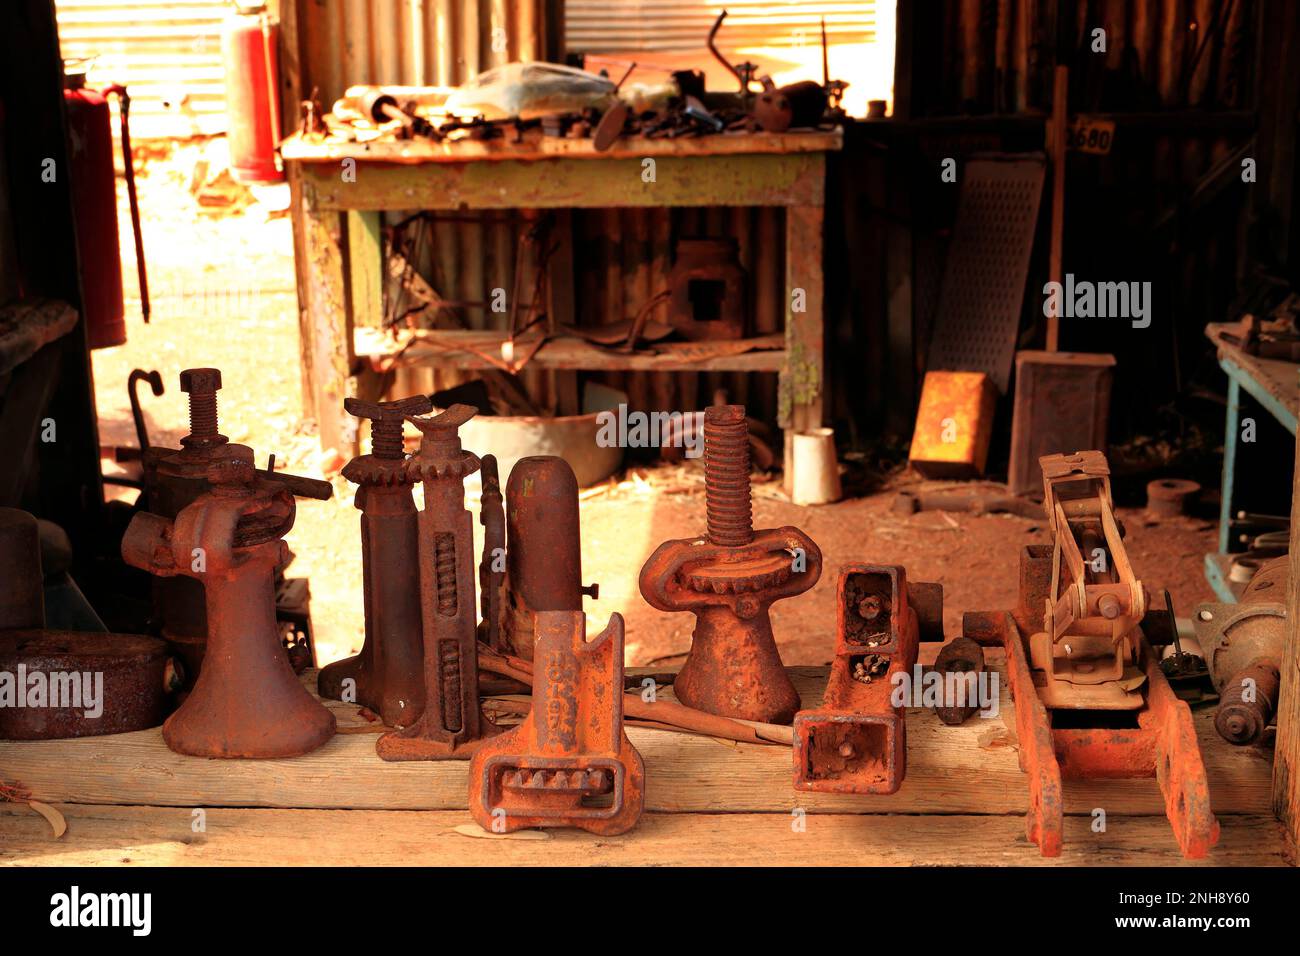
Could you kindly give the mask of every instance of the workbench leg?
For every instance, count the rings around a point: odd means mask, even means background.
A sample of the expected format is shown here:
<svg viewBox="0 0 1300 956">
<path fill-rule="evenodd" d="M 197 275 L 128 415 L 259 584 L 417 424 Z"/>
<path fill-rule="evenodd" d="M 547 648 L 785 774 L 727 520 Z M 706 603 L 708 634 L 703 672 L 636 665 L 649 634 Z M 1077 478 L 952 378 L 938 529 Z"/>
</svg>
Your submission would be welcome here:
<svg viewBox="0 0 1300 956">
<path fill-rule="evenodd" d="M 1239 432 L 1240 402 L 1241 390 L 1237 378 L 1229 377 L 1228 385 L 1223 467 L 1221 486 L 1221 500 L 1218 547 L 1219 553 L 1228 553 L 1230 544 L 1231 532 L 1233 487 Z"/>
<path fill-rule="evenodd" d="M 795 206 L 786 209 L 786 237 L 785 246 L 786 276 L 785 327 L 786 363 L 780 374 L 779 390 L 780 424 L 784 431 L 784 488 L 787 494 L 792 494 L 794 477 L 793 438 L 795 433 L 819 427 L 823 424 L 824 367 L 823 236 L 824 209 L 819 206 Z"/>
<path fill-rule="evenodd" d="M 316 203 L 314 187 L 307 181 L 303 186 L 302 244 L 304 256 L 305 313 L 302 326 L 311 339 L 304 351 L 314 402 L 313 412 L 318 423 L 320 444 L 323 449 L 333 449 L 345 457 L 353 457 L 357 452 L 355 420 L 344 412 L 343 403 L 353 387 L 351 374 L 354 363 L 351 320 L 346 299 L 343 246 L 343 217 L 339 212 L 320 209 Z"/>
</svg>

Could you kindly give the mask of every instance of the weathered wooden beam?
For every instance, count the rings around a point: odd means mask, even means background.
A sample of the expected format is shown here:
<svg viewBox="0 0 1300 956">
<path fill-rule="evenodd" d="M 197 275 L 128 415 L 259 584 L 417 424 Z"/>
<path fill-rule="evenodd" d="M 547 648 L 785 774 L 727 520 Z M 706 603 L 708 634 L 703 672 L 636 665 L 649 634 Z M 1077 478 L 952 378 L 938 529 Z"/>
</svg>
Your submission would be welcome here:
<svg viewBox="0 0 1300 956">
<path fill-rule="evenodd" d="M 1278 706 L 1273 779 L 1273 808 L 1286 833 L 1293 851 L 1300 846 L 1300 561 L 1295 560 L 1300 553 L 1300 440 L 1296 443 L 1290 539 L 1291 562 L 1286 599 L 1286 638 L 1280 672 L 1281 680 Z"/>
<path fill-rule="evenodd" d="M 784 486 L 787 494 L 792 493 L 794 477 L 793 437 L 796 432 L 819 427 L 823 424 L 825 393 L 823 236 L 824 212 L 820 190 L 815 205 L 796 206 L 786 210 L 785 260 L 786 264 L 785 315 L 786 361 L 780 373 L 779 390 L 779 422 L 784 431 Z"/>
<path fill-rule="evenodd" d="M 350 319 L 346 298 L 343 249 L 343 218 L 338 211 L 322 208 L 314 184 L 305 181 L 302 186 L 302 251 L 304 260 L 305 310 L 303 325 L 308 329 L 306 352 L 314 406 L 310 411 L 318 422 L 321 448 L 333 448 L 347 457 L 356 453 L 355 430 L 343 409 L 343 401 L 350 393 L 353 358 Z"/>
<path fill-rule="evenodd" d="M 304 183 L 314 189 L 319 210 L 429 209 L 434 210 L 534 208 L 560 207 L 579 208 L 702 206 L 815 206 L 823 200 L 824 156 L 818 153 L 643 157 L 600 160 L 559 158 L 530 161 L 509 160 L 408 165 L 387 162 L 355 161 L 355 178 L 341 176 L 339 161 L 300 163 Z"/>
<path fill-rule="evenodd" d="M 69 825 L 64 838 L 52 839 L 48 822 L 21 804 L 0 804 L 0 864 L 63 866 L 119 865 L 127 860 L 134 866 L 473 866 L 900 866 L 923 865 L 964 866 L 1286 866 L 1278 824 L 1263 814 L 1224 818 L 1220 843 L 1206 860 L 1184 861 L 1163 817 L 1108 815 L 1105 833 L 1093 833 L 1091 815 L 1066 817 L 1063 855 L 1045 859 L 1025 837 L 1019 815 L 875 816 L 821 814 L 799 817 L 788 808 L 773 813 L 646 813 L 633 831 L 613 839 L 567 829 L 499 837 L 473 836 L 476 831 L 466 812 L 307 811 L 235 808 L 204 808 L 202 830 L 196 833 L 192 808 L 59 806 Z"/>
</svg>

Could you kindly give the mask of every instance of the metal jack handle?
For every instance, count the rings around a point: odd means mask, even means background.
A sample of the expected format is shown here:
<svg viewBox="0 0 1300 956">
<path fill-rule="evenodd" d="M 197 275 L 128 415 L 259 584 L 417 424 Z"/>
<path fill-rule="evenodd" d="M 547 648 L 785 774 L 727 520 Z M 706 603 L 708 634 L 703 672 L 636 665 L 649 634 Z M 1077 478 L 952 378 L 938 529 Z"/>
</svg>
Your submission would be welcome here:
<svg viewBox="0 0 1300 956">
<path fill-rule="evenodd" d="M 133 165 L 129 126 L 130 97 L 125 86 L 115 84 L 104 89 L 101 94 L 106 98 L 114 93 L 119 97 L 120 134 L 124 166 L 132 223 L 138 279 L 141 301 L 142 318 L 145 324 L 149 324 L 151 311 L 141 227 L 141 223 Z"/>
</svg>

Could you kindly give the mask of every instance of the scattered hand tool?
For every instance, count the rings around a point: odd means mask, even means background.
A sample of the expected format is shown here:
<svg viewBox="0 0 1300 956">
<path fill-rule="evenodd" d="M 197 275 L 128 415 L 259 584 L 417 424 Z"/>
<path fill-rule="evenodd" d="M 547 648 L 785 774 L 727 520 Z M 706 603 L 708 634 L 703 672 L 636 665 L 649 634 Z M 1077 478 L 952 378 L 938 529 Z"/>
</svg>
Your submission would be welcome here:
<svg viewBox="0 0 1300 956">
<path fill-rule="evenodd" d="M 378 714 L 386 725 L 399 728 L 411 725 L 423 711 L 425 699 L 419 577 L 418 514 L 412 495 L 413 480 L 404 455 L 402 433 L 405 416 L 427 413 L 434 407 L 428 396 L 420 395 L 398 401 L 372 403 L 353 398 L 345 398 L 345 408 L 350 414 L 372 420 L 372 454 L 356 457 L 343 468 L 343 476 L 359 486 L 354 501 L 361 514 L 365 639 L 359 655 L 332 663 L 318 673 L 318 690 L 321 697 L 355 702 Z"/>
<path fill-rule="evenodd" d="M 524 660 L 533 659 L 534 624 L 537 613 L 544 611 L 581 611 L 583 595 L 598 598 L 599 585 L 582 586 L 578 484 L 571 466 L 558 456 L 530 456 L 519 460 L 512 469 L 506 488 L 507 553 L 507 577 L 502 626 L 505 647 Z"/>
<path fill-rule="evenodd" d="M 1258 569 L 1236 604 L 1207 603 L 1199 605 L 1192 619 L 1197 638 L 1208 660 L 1212 679 L 1221 696 L 1215 720 L 1216 731 L 1228 742 L 1239 745 L 1256 744 L 1274 719 L 1277 707 L 1283 649 L 1286 637 L 1286 592 L 1290 558 L 1284 554 L 1267 562 Z"/>
<path fill-rule="evenodd" d="M 203 669 L 188 698 L 162 727 L 166 744 L 177 753 L 208 757 L 251 758 L 293 757 L 312 751 L 335 733 L 335 718 L 299 683 L 281 641 L 275 610 L 275 572 L 288 558 L 283 537 L 293 525 L 296 510 L 293 494 L 279 484 L 267 480 L 244 457 L 234 454 L 212 461 L 206 476 L 211 488 L 182 509 L 174 521 L 146 512 L 135 515 L 122 541 L 122 556 L 127 563 L 163 577 L 182 575 L 201 582 L 205 594 L 208 648 Z"/>
<path fill-rule="evenodd" d="M 916 665 L 922 626 L 927 640 L 942 640 L 942 587 L 934 584 L 914 584 L 910 590 L 902 566 L 848 565 L 841 569 L 838 583 L 836 649 L 822 707 L 797 713 L 794 718 L 794 788 L 803 791 L 892 794 L 900 787 L 906 771 L 905 707 L 893 705 L 897 674 L 910 678 Z"/>
<path fill-rule="evenodd" d="M 381 758 L 392 761 L 451 759 L 468 759 L 484 737 L 497 729 L 482 713 L 479 701 L 476 626 L 473 575 L 473 537 L 470 513 L 464 508 L 464 478 L 480 468 L 479 457 L 463 449 L 457 430 L 475 415 L 474 407 L 455 405 L 432 418 L 409 418 L 423 433 L 419 453 L 407 462 L 409 478 L 424 482 L 424 507 L 418 516 L 420 589 L 424 665 L 425 705 L 421 717 L 408 727 L 380 736 L 375 749 Z"/>
<path fill-rule="evenodd" d="M 585 617 L 581 611 L 544 611 L 537 613 L 532 709 L 521 725 L 482 744 L 470 765 L 470 811 L 481 827 L 500 833 L 531 827 L 573 826 L 602 835 L 618 835 L 635 827 L 644 803 L 644 763 L 623 729 L 623 618 L 615 613 L 604 631 L 589 643 L 585 637 Z"/>
<path fill-rule="evenodd" d="M 789 723 L 799 707 L 799 696 L 784 669 L 771 630 L 768 607 L 776 601 L 809 590 L 821 576 L 821 551 L 807 535 L 793 527 L 753 531 L 749 474 L 749 440 L 743 405 L 710 406 L 705 412 L 705 471 L 707 510 L 707 536 L 663 542 L 642 567 L 639 584 L 642 595 L 651 606 L 664 611 L 691 611 L 697 618 L 692 648 L 674 684 L 677 698 L 689 706 L 714 714 L 772 723 Z"/>
<path fill-rule="evenodd" d="M 647 700 L 642 698 L 642 687 L 625 690 L 623 706 L 625 717 L 640 721 L 641 725 L 655 729 L 681 731 L 745 743 L 791 746 L 792 732 L 789 726 L 735 720 L 698 710 L 662 696 Z M 533 680 L 533 663 L 516 657 L 500 655 L 481 649 L 479 660 L 481 669 L 529 686 Z"/>
<path fill-rule="evenodd" d="M 1145 589 L 1133 574 L 1114 515 L 1106 456 L 1094 451 L 1040 458 L 1054 545 L 1028 545 L 1021 554 L 1019 606 L 1012 612 L 966 612 L 962 632 L 984 646 L 1001 644 L 1006 652 L 1008 677 L 1015 706 L 1021 768 L 1029 775 L 1030 805 L 1026 820 L 1027 836 L 1045 856 L 1058 856 L 1061 850 L 1063 818 L 1062 777 L 1081 779 L 1156 777 L 1164 797 L 1167 814 L 1184 857 L 1204 858 L 1219 838 L 1219 825 L 1211 810 L 1207 781 L 1189 708 L 1175 695 L 1138 623 L 1147 604 Z"/>
</svg>

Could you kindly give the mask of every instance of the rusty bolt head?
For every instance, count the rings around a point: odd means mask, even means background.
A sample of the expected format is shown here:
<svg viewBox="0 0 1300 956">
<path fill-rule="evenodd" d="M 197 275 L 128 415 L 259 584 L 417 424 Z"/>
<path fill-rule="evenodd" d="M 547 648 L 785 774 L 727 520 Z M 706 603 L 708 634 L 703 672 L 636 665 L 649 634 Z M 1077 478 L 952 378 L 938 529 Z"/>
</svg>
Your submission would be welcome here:
<svg viewBox="0 0 1300 956">
<path fill-rule="evenodd" d="M 179 377 L 181 391 L 188 393 L 211 393 L 222 389 L 222 380 L 220 370 L 213 368 L 195 368 L 182 370 Z"/>
<path fill-rule="evenodd" d="M 883 604 L 881 598 L 875 595 L 869 595 L 861 600 L 858 605 L 858 612 L 861 617 L 868 621 L 875 620 L 880 614 L 883 608 Z"/>
</svg>

